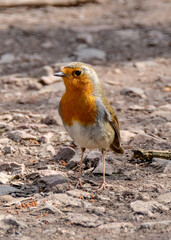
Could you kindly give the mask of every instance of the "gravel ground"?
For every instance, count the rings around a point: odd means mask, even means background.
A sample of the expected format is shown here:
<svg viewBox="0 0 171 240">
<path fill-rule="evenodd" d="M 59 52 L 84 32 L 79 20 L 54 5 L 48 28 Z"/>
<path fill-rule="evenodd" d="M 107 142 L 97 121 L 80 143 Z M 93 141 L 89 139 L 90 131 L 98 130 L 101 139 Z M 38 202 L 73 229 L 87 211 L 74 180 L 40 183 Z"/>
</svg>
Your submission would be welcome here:
<svg viewBox="0 0 171 240">
<path fill-rule="evenodd" d="M 0 152 L 0 238 L 22 240 L 37 239 L 91 239 L 96 240 L 121 239 L 153 239 L 168 240 L 171 236 L 171 160 L 154 158 L 150 161 L 135 159 L 133 153 L 133 149 L 167 150 L 171 149 L 171 9 L 171 4 L 169 0 L 121 1 L 104 0 L 97 3 L 89 3 L 77 6 L 57 7 L 49 6 L 36 8 L 30 7 L 4 8 L 0 10 Z M 124 155 L 117 155 L 111 152 L 107 152 L 107 181 L 110 185 L 103 191 L 99 192 L 95 191 L 102 178 L 101 157 L 99 151 L 85 152 L 83 181 L 85 190 L 75 189 L 76 178 L 78 171 L 81 152 L 64 130 L 61 120 L 58 114 L 58 103 L 65 90 L 62 80 L 53 77 L 54 72 L 59 70 L 62 66 L 71 61 L 82 61 L 92 64 L 101 79 L 106 93 L 119 118 L 121 131 L 122 145 L 125 151 Z"/>
</svg>

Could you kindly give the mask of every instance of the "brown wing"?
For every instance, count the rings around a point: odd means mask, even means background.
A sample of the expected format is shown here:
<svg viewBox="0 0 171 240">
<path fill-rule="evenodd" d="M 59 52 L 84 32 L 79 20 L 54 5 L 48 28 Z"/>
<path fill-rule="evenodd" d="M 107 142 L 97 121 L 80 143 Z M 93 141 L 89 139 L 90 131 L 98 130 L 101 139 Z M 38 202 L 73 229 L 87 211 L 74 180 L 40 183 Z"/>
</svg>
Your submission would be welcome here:
<svg viewBox="0 0 171 240">
<path fill-rule="evenodd" d="M 124 152 L 120 145 L 120 134 L 118 118 L 117 118 L 116 114 L 111 106 L 109 102 L 105 97 L 106 96 L 102 96 L 102 101 L 103 103 L 110 115 L 110 119 L 109 121 L 113 128 L 115 132 L 115 137 L 112 144 L 110 146 L 111 149 L 117 153 L 121 153 L 122 154 Z"/>
</svg>

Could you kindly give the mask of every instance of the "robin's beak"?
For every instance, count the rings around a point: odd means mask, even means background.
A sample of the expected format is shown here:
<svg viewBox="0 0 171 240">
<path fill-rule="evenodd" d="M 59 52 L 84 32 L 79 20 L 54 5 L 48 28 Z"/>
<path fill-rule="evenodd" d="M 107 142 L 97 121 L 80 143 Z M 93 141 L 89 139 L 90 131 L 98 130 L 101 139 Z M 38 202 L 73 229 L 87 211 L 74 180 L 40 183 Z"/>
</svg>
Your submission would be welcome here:
<svg viewBox="0 0 171 240">
<path fill-rule="evenodd" d="M 54 74 L 54 76 L 63 77 L 65 77 L 67 75 L 63 72 L 58 72 Z"/>
</svg>

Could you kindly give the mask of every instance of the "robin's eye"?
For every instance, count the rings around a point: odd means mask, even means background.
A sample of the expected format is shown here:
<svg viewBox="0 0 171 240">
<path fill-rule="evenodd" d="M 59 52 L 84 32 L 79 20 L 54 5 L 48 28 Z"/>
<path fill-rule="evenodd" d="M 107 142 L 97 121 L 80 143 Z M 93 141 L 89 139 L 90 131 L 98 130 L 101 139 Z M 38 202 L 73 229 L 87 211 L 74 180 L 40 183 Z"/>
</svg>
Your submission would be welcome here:
<svg viewBox="0 0 171 240">
<path fill-rule="evenodd" d="M 82 71 L 78 70 L 74 72 L 74 75 L 78 76 L 81 75 Z"/>
</svg>

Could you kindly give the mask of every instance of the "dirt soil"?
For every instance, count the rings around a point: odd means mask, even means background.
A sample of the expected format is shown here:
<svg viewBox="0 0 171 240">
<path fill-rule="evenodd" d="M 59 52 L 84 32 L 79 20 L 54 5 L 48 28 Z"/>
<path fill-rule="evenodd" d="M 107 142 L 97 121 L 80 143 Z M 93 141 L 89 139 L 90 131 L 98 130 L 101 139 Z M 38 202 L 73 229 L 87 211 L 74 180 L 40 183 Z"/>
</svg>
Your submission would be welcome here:
<svg viewBox="0 0 171 240">
<path fill-rule="evenodd" d="M 133 150 L 138 148 L 156 150 L 171 150 L 171 13 L 171 2 L 167 0 L 104 0 L 97 3 L 89 3 L 77 6 L 59 7 L 48 6 L 36 8 L 32 7 L 23 7 L 0 9 L 0 147 L 0 239 L 20 239 L 24 240 L 35 239 L 96 239 L 100 240 L 117 239 L 155 239 L 166 240 L 171 239 L 171 161 L 163 159 L 142 160 L 133 158 Z M 53 73 L 68 62 L 84 61 L 93 65 L 103 84 L 105 92 L 119 118 L 122 141 L 122 145 L 125 151 L 123 155 L 117 155 L 109 151 L 107 152 L 108 174 L 106 178 L 109 185 L 104 191 L 98 192 L 93 189 L 100 185 L 102 177 L 102 170 L 99 165 L 100 158 L 98 152 L 89 153 L 88 149 L 84 163 L 84 172 L 83 181 L 85 190 L 76 190 L 75 186 L 80 156 L 80 150 L 67 135 L 58 114 L 58 103 L 65 90 L 61 79 L 53 78 Z M 65 156 L 57 152 L 65 146 Z M 92 173 L 99 166 L 99 174 Z"/>
</svg>

